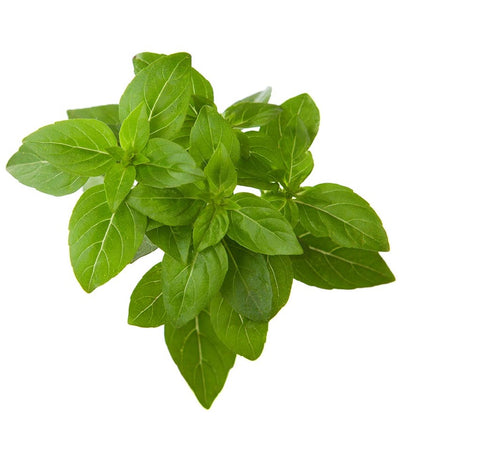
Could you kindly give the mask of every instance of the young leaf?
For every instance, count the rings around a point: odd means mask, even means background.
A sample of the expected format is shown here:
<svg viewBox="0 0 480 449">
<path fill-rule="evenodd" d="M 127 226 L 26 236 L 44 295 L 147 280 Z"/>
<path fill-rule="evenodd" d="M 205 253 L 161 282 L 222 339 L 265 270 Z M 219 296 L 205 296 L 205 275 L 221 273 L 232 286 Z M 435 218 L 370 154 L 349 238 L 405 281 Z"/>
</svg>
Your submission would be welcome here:
<svg viewBox="0 0 480 449">
<path fill-rule="evenodd" d="M 204 170 L 210 189 L 212 193 L 226 197 L 231 196 L 237 184 L 237 176 L 235 167 L 229 154 L 224 145 L 222 143 L 215 151 L 211 157 Z"/>
<path fill-rule="evenodd" d="M 295 279 L 307 284 L 326 289 L 350 289 L 373 286 L 393 282 L 395 278 L 382 258 L 377 252 L 353 248 L 342 248 L 328 238 L 319 238 L 307 233 L 300 240 L 304 249 L 304 254 L 292 257 Z"/>
<path fill-rule="evenodd" d="M 253 251 L 271 255 L 294 254 L 302 254 L 302 249 L 298 242 L 291 226 L 279 212 L 267 201 L 254 195 L 247 193 L 237 193 L 232 198 L 240 208 L 236 210 L 229 211 L 230 226 L 227 235 L 241 245 Z"/>
<path fill-rule="evenodd" d="M 286 111 L 289 117 L 296 117 L 300 118 L 307 128 L 311 143 L 317 134 L 320 123 L 320 114 L 318 108 L 312 98 L 308 94 L 304 93 L 285 101 L 281 106 L 284 111 Z"/>
<path fill-rule="evenodd" d="M 69 119 L 95 119 L 105 123 L 113 132 L 118 139 L 118 137 L 121 124 L 119 116 L 119 106 L 116 104 L 110 104 L 108 105 L 104 105 L 86 108 L 67 110 L 67 115 Z"/>
<path fill-rule="evenodd" d="M 311 143 L 307 129 L 302 120 L 295 116 L 284 128 L 282 136 L 278 143 L 280 151 L 280 155 L 282 159 L 283 171 L 282 177 L 278 179 L 285 187 L 294 192 L 297 191 L 300 185 L 312 171 L 313 167 L 313 159 L 310 152 L 307 151 Z"/>
<path fill-rule="evenodd" d="M 299 194 L 295 201 L 299 208 L 301 224 L 314 235 L 320 237 L 329 237 L 335 242 L 342 246 L 378 251 L 389 251 L 389 246 L 387 236 L 380 219 L 367 202 L 348 188 L 337 184 L 325 183 L 313 187 L 309 187 Z"/>
<path fill-rule="evenodd" d="M 287 302 L 289 298 L 294 276 L 293 269 L 290 256 L 265 256 L 266 265 L 269 272 L 272 289 L 272 308 L 269 319 L 273 318 Z"/>
<path fill-rule="evenodd" d="M 270 276 L 265 258 L 262 254 L 254 253 L 229 241 L 224 242 L 228 257 L 228 270 L 220 292 L 226 301 L 227 300 L 234 310 L 243 316 L 255 321 L 268 321 L 271 315 L 273 294 Z"/>
<path fill-rule="evenodd" d="M 108 205 L 103 184 L 89 189 L 81 196 L 74 209 L 69 224 L 69 235 L 70 257 L 75 275 L 84 290 L 90 292 L 115 276 L 131 261 L 142 241 L 146 226 L 146 218 L 125 203 L 121 204 L 116 211 L 112 213 Z"/>
<path fill-rule="evenodd" d="M 233 106 L 237 105 L 241 103 L 268 103 L 269 100 L 271 96 L 272 88 L 268 86 L 265 90 L 257 92 L 236 102 L 231 106 Z"/>
<path fill-rule="evenodd" d="M 285 197 L 285 195 L 273 192 L 267 192 L 262 195 L 262 198 L 268 200 L 273 207 L 281 213 L 292 226 L 294 229 L 299 220 L 299 213 L 297 204 L 295 203 L 293 199 Z"/>
<path fill-rule="evenodd" d="M 178 327 L 182 326 L 196 316 L 203 309 L 207 306 L 211 298 L 219 291 L 226 273 L 228 264 L 227 256 L 223 246 L 219 244 L 203 251 L 194 253 L 189 263 L 182 263 L 166 254 L 163 260 L 163 272 L 164 302 L 169 322 Z"/>
<path fill-rule="evenodd" d="M 162 226 L 149 230 L 147 233 L 148 238 L 157 246 L 170 256 L 180 262 L 186 264 L 187 262 L 191 244 L 192 236 L 192 231 L 190 226 Z"/>
<path fill-rule="evenodd" d="M 203 97 L 212 101 L 214 100 L 213 88 L 212 87 L 208 80 L 192 67 L 191 72 L 192 91 L 192 95 Z M 141 53 L 134 56 L 133 61 L 135 75 L 153 62 L 167 55 L 147 52 Z"/>
<path fill-rule="evenodd" d="M 247 102 L 241 102 L 226 109 L 223 115 L 228 122 L 234 127 L 239 128 L 248 128 L 260 126 L 264 126 L 283 112 L 282 108 L 276 105 L 270 104 Z"/>
<path fill-rule="evenodd" d="M 157 327 L 163 325 L 166 319 L 166 314 L 163 302 L 163 292 L 161 275 L 163 270 L 160 262 L 145 274 L 139 282 L 132 293 L 130 300 L 128 322 L 129 324 L 141 327 Z"/>
<path fill-rule="evenodd" d="M 143 52 L 135 55 L 132 60 L 134 68 L 134 73 L 137 74 L 142 70 L 153 62 L 157 60 L 162 57 L 167 56 L 164 54 L 160 54 L 149 52 Z"/>
<path fill-rule="evenodd" d="M 107 125 L 97 120 L 91 119 L 73 119 L 58 122 L 41 128 L 24 138 L 23 142 L 28 144 L 30 149 L 59 169 L 80 176 L 95 176 L 104 175 L 109 166 L 114 162 L 106 149 L 116 145 L 117 141 L 113 133 Z"/>
<path fill-rule="evenodd" d="M 263 126 L 261 130 L 271 136 L 277 141 L 282 137 L 285 127 L 293 120 L 299 119 L 305 126 L 308 133 L 310 145 L 312 143 L 318 131 L 320 122 L 320 116 L 319 111 L 314 102 L 308 94 L 302 94 L 288 100 L 281 105 L 283 113 L 274 120 L 270 121 L 267 125 Z"/>
<path fill-rule="evenodd" d="M 268 330 L 268 322 L 256 322 L 249 319 L 236 312 L 227 301 L 223 298 L 221 294 L 217 294 L 212 300 L 210 304 L 210 316 L 212 325 L 217 336 L 228 349 L 250 360 L 255 360 L 261 355 L 265 343 Z"/>
<path fill-rule="evenodd" d="M 145 104 L 142 102 L 135 108 L 134 108 L 124 120 L 120 128 L 119 137 L 121 147 L 128 153 L 138 153 L 145 147 L 149 139 L 150 133 L 150 124 L 149 124 L 147 112 Z"/>
<path fill-rule="evenodd" d="M 132 207 L 148 217 L 165 225 L 174 226 L 178 226 L 191 224 L 195 219 L 200 210 L 204 206 L 204 202 L 194 197 L 190 197 L 177 188 L 167 189 L 161 189 L 148 186 L 139 183 L 134 187 L 129 196 L 127 201 Z"/>
<path fill-rule="evenodd" d="M 190 153 L 197 163 L 203 167 L 208 161 L 216 149 L 223 144 L 234 162 L 238 161 L 240 154 L 240 146 L 234 131 L 221 115 L 213 108 L 209 106 L 204 106 L 201 110 L 195 123 L 191 131 L 190 142 Z"/>
<path fill-rule="evenodd" d="M 44 193 L 56 196 L 61 196 L 73 193 L 83 186 L 88 178 L 66 173 L 52 165 L 48 161 L 41 157 L 26 144 L 23 144 L 20 148 L 9 160 L 6 167 L 7 171 L 19 181 L 23 184 L 36 189 Z"/>
<path fill-rule="evenodd" d="M 188 152 L 178 144 L 164 139 L 156 138 L 150 140 L 144 154 L 148 158 L 148 162 L 137 165 L 137 178 L 139 182 L 153 187 L 164 188 L 170 188 L 177 187 L 181 185 L 195 182 L 203 179 L 203 172 L 197 166 L 195 162 Z"/>
<path fill-rule="evenodd" d="M 191 56 L 186 53 L 179 53 L 159 58 L 138 73 L 129 85 L 121 98 L 119 106 L 120 117 L 122 121 L 142 102 L 146 103 L 148 118 L 150 125 L 150 136 L 169 138 L 175 135 L 181 127 L 185 117 L 190 100 L 191 92 Z"/>
<path fill-rule="evenodd" d="M 228 213 L 222 208 L 218 207 L 213 204 L 208 204 L 202 211 L 194 223 L 193 228 L 193 241 L 194 247 L 197 251 L 201 251 L 210 246 L 215 245 L 221 241 L 226 234 L 229 224 Z"/>
<path fill-rule="evenodd" d="M 214 400 L 224 386 L 229 370 L 233 367 L 236 355 L 224 346 L 218 338 L 213 330 L 208 312 L 204 311 L 184 326 L 178 329 L 167 323 L 165 327 L 165 340 L 172 358 L 199 401 L 204 408 L 210 408 Z"/>
<path fill-rule="evenodd" d="M 108 203 L 112 211 L 115 211 L 123 201 L 130 191 L 134 183 L 136 172 L 134 166 L 128 166 L 126 167 L 117 163 L 110 167 L 105 175 L 104 181 L 106 197 Z"/>
<path fill-rule="evenodd" d="M 195 69 L 192 68 L 191 76 L 192 84 L 192 94 L 195 96 L 204 98 L 210 100 L 212 103 L 214 99 L 214 94 L 213 89 L 209 81 Z"/>
</svg>

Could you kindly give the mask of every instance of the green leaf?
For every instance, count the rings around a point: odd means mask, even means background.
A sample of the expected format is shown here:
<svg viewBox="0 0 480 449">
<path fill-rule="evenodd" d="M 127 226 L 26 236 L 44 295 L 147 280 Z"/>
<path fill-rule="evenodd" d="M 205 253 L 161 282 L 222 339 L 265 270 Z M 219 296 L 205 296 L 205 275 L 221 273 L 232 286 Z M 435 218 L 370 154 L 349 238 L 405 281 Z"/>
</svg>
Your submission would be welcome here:
<svg viewBox="0 0 480 449">
<path fill-rule="evenodd" d="M 91 119 L 72 119 L 54 123 L 41 128 L 25 138 L 23 142 L 28 143 L 29 149 L 37 153 L 41 158 L 46 160 L 61 170 L 80 176 L 95 176 L 104 175 L 110 165 L 114 162 L 107 149 L 117 144 L 116 137 L 107 125 L 97 120 Z"/>
<path fill-rule="evenodd" d="M 278 190 L 277 178 L 278 179 L 277 173 L 282 170 L 283 164 L 277 144 L 271 137 L 263 133 L 254 131 L 250 131 L 242 134 L 248 139 L 249 154 L 248 158 L 241 158 L 237 164 L 238 176 L 238 184 L 245 185 L 265 190 Z"/>
<path fill-rule="evenodd" d="M 119 116 L 119 108 L 118 104 L 111 104 L 105 105 L 79 109 L 67 110 L 67 115 L 69 119 L 95 119 L 105 123 L 113 132 L 118 139 L 118 137 L 121 124 Z"/>
<path fill-rule="evenodd" d="M 191 76 L 192 84 L 192 94 L 198 97 L 202 97 L 209 100 L 213 102 L 214 98 L 214 94 L 213 89 L 210 83 L 203 75 L 199 73 L 196 69 L 192 68 Z"/>
<path fill-rule="evenodd" d="M 235 310 L 243 316 L 255 321 L 268 321 L 272 311 L 272 305 L 273 293 L 267 264 L 265 258 L 262 254 L 254 253 L 237 245 L 230 241 L 224 241 L 228 256 L 228 270 L 223 284 L 221 290 L 222 295 Z"/>
<path fill-rule="evenodd" d="M 214 246 L 222 240 L 226 233 L 229 225 L 229 221 L 227 212 L 224 209 L 209 203 L 200 213 L 193 226 L 193 243 L 196 250 L 201 251 L 210 246 Z"/>
<path fill-rule="evenodd" d="M 160 54 L 149 52 L 143 52 L 135 55 L 132 60 L 134 68 L 134 73 L 137 74 L 153 62 L 157 60 L 162 57 L 167 56 L 164 54 Z"/>
<path fill-rule="evenodd" d="M 147 235 L 150 240 L 167 254 L 180 262 L 186 264 L 188 259 L 192 238 L 192 231 L 190 226 L 161 226 L 147 231 Z"/>
<path fill-rule="evenodd" d="M 93 177 L 87 178 L 87 181 L 83 186 L 82 190 L 85 191 L 90 188 L 101 184 L 103 185 L 104 183 L 104 176 L 95 176 L 97 177 Z"/>
<path fill-rule="evenodd" d="M 213 101 L 214 97 L 213 89 L 209 81 L 195 69 L 192 67 L 191 73 L 192 91 L 192 95 L 203 97 Z M 153 62 L 167 55 L 147 52 L 143 52 L 134 56 L 133 61 L 135 75 Z"/>
<path fill-rule="evenodd" d="M 288 100 L 281 105 L 284 112 L 275 119 L 271 121 L 266 125 L 262 127 L 262 131 L 273 137 L 277 141 L 282 137 L 285 127 L 293 120 L 299 119 L 305 126 L 309 137 L 310 144 L 312 143 L 318 131 L 320 122 L 320 116 L 319 111 L 314 102 L 308 94 L 302 94 Z"/>
<path fill-rule="evenodd" d="M 120 117 L 122 121 L 142 102 L 146 104 L 151 136 L 169 138 L 174 136 L 180 129 L 185 118 L 191 95 L 191 56 L 186 53 L 178 53 L 158 58 L 138 73 L 129 85 L 121 98 L 119 108 Z"/>
<path fill-rule="evenodd" d="M 196 316 L 203 309 L 207 306 L 211 298 L 219 291 L 226 273 L 228 264 L 227 256 L 223 246 L 219 244 L 201 251 L 193 253 L 191 260 L 187 263 L 182 263 L 165 253 L 163 261 L 163 272 L 164 302 L 168 320 L 178 327 L 182 326 Z"/>
<path fill-rule="evenodd" d="M 289 117 L 296 117 L 300 118 L 307 128 L 310 139 L 312 143 L 318 132 L 320 121 L 320 114 L 318 108 L 312 98 L 308 94 L 304 93 L 290 99 L 283 103 L 281 107 L 288 113 Z"/>
<path fill-rule="evenodd" d="M 294 254 L 302 254 L 302 249 L 298 242 L 291 226 L 279 212 L 267 201 L 254 195 L 247 193 L 238 193 L 233 196 L 233 200 L 241 207 L 237 210 L 229 210 L 230 226 L 228 232 L 228 236 L 243 246 L 253 251 L 271 255 Z"/>
<path fill-rule="evenodd" d="M 271 96 L 272 88 L 268 86 L 265 90 L 257 92 L 243 99 L 236 102 L 231 106 L 233 106 L 237 105 L 241 103 L 268 103 L 269 100 Z"/>
<path fill-rule="evenodd" d="M 304 255 L 292 257 L 295 278 L 303 283 L 325 289 L 350 289 L 373 286 L 393 282 L 395 278 L 382 258 L 377 252 L 362 249 L 341 247 L 328 238 L 319 238 L 306 233 L 300 240 L 304 249 Z"/>
<path fill-rule="evenodd" d="M 163 302 L 162 273 L 162 264 L 158 263 L 145 274 L 139 282 L 132 293 L 130 300 L 128 322 L 129 324 L 141 327 L 157 327 L 165 324 L 166 314 Z"/>
<path fill-rule="evenodd" d="M 269 272 L 272 289 L 272 308 L 269 319 L 273 318 L 285 305 L 289 298 L 294 276 L 293 269 L 290 256 L 265 256 L 266 265 Z"/>
<path fill-rule="evenodd" d="M 146 218 L 134 210 L 126 203 L 121 204 L 117 210 L 112 213 L 108 205 L 103 184 L 89 189 L 81 196 L 74 209 L 69 224 L 69 235 L 70 257 L 75 275 L 84 290 L 90 292 L 115 276 L 131 261 L 142 241 L 146 226 Z"/>
<path fill-rule="evenodd" d="M 104 182 L 107 201 L 112 211 L 114 211 L 118 208 L 130 191 L 135 181 L 136 171 L 134 166 L 128 166 L 126 167 L 117 163 L 110 167 L 105 176 Z"/>
<path fill-rule="evenodd" d="M 283 174 L 281 178 L 277 178 L 289 191 L 296 192 L 301 184 L 311 172 L 313 168 L 313 159 L 310 152 L 307 151 L 310 145 L 310 140 L 307 129 L 302 121 L 296 116 L 284 127 L 282 136 L 278 142 L 283 165 Z"/>
<path fill-rule="evenodd" d="M 152 243 L 149 238 L 145 235 L 144 236 L 142 242 L 136 253 L 132 259 L 130 263 L 132 263 L 141 258 L 149 254 L 158 249 L 158 246 Z M 148 226 L 147 224 L 147 228 L 148 230 Z"/>
<path fill-rule="evenodd" d="M 195 123 L 191 131 L 190 142 L 190 153 L 199 165 L 203 167 L 208 161 L 217 148 L 224 145 L 233 161 L 237 162 L 240 156 L 240 145 L 234 131 L 221 115 L 213 108 L 209 106 L 204 106 L 201 110 Z"/>
<path fill-rule="evenodd" d="M 147 110 L 145 105 L 142 101 L 136 108 L 134 108 L 124 120 L 120 128 L 119 137 L 121 147 L 128 153 L 138 153 L 146 146 L 150 135 L 150 124 L 148 120 Z"/>
<path fill-rule="evenodd" d="M 137 165 L 137 178 L 139 182 L 153 187 L 166 188 L 177 187 L 181 185 L 196 182 L 204 178 L 202 170 L 198 168 L 195 162 L 188 152 L 178 144 L 164 139 L 156 138 L 150 140 L 144 154 L 148 158 L 149 162 L 144 163 Z"/>
<path fill-rule="evenodd" d="M 204 170 L 209 186 L 211 192 L 222 197 L 228 197 L 232 194 L 237 184 L 237 176 L 235 167 L 229 154 L 224 145 L 221 144 L 215 151 L 211 157 Z"/>
<path fill-rule="evenodd" d="M 227 301 L 223 298 L 221 294 L 217 294 L 212 300 L 210 304 L 210 317 L 213 328 L 217 336 L 228 349 L 250 360 L 255 360 L 261 355 L 266 340 L 268 329 L 268 323 L 264 322 L 256 322 L 248 319 L 235 311 Z"/>
<path fill-rule="evenodd" d="M 297 204 L 295 203 L 293 199 L 285 197 L 285 195 L 280 193 L 272 192 L 268 192 L 263 194 L 262 193 L 262 198 L 268 200 L 272 206 L 282 214 L 285 218 L 292 226 L 294 229 L 299 220 L 299 213 Z"/>
<path fill-rule="evenodd" d="M 214 400 L 224 386 L 229 370 L 233 367 L 236 355 L 224 346 L 220 341 L 213 330 L 208 312 L 204 311 L 183 327 L 177 328 L 167 323 L 165 327 L 165 340 L 172 358 L 199 401 L 206 409 L 210 408 Z"/>
<path fill-rule="evenodd" d="M 348 188 L 337 184 L 326 183 L 306 188 L 302 193 L 298 195 L 295 201 L 299 207 L 300 219 L 301 224 L 314 235 L 320 237 L 329 237 L 335 242 L 342 246 L 378 251 L 389 251 L 389 245 L 387 236 L 380 219 L 367 202 Z"/>
<path fill-rule="evenodd" d="M 283 112 L 282 108 L 276 105 L 270 104 L 247 102 L 241 102 L 226 109 L 224 113 L 224 117 L 233 127 L 240 128 L 248 128 L 260 126 L 264 126 Z"/>
<path fill-rule="evenodd" d="M 204 202 L 194 197 L 190 197 L 177 188 L 167 189 L 161 189 L 148 186 L 138 183 L 131 192 L 127 200 L 132 207 L 148 217 L 165 225 L 176 226 L 187 225 L 193 223 L 200 210 L 203 206 Z"/>
<path fill-rule="evenodd" d="M 52 165 L 48 161 L 41 157 L 24 143 L 20 148 L 10 159 L 7 164 L 6 168 L 8 172 L 24 185 L 34 188 L 44 193 L 56 196 L 61 196 L 73 193 L 85 184 L 88 178 L 66 173 Z"/>
</svg>

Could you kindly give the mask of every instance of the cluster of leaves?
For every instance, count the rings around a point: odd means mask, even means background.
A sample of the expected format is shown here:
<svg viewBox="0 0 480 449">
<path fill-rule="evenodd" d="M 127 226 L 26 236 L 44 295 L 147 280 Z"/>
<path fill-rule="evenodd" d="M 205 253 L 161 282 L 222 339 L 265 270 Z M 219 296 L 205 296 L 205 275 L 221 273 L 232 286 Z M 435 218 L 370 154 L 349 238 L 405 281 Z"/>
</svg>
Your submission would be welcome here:
<svg viewBox="0 0 480 449">
<path fill-rule="evenodd" d="M 378 252 L 389 250 L 388 240 L 379 218 L 368 203 L 347 187 L 329 183 L 308 187 L 301 186 L 314 167 L 310 147 L 318 131 L 320 116 L 316 105 L 307 94 L 298 95 L 279 105 L 269 104 L 271 88 L 238 101 L 221 113 L 216 110 L 211 84 L 191 66 L 191 55 L 180 53 L 169 55 L 142 53 L 133 58 L 135 76 L 117 104 L 68 111 L 69 119 L 48 125 L 28 135 L 8 163 L 7 170 L 22 183 L 54 196 L 67 195 L 83 187 L 85 191 L 74 208 L 69 225 L 70 256 L 74 274 L 87 293 L 114 277 L 130 263 L 160 247 L 164 258 L 146 273 L 131 294 L 128 322 L 141 327 L 165 326 L 165 340 L 174 361 L 202 405 L 208 409 L 223 386 L 237 354 L 252 360 L 259 358 L 266 340 L 268 323 L 288 301 L 293 279 L 324 289 L 368 287 L 393 281 L 394 277 Z M 237 185 L 257 188 L 260 195 L 235 191 Z"/>
</svg>

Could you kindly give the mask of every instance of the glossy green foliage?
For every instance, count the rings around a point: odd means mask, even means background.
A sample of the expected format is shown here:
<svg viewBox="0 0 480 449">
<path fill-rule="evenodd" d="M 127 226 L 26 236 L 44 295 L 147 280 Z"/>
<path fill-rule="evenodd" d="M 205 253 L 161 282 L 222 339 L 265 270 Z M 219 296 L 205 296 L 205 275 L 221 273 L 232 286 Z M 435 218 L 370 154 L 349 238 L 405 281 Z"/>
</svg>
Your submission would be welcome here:
<svg viewBox="0 0 480 449">
<path fill-rule="evenodd" d="M 294 280 L 323 289 L 353 289 L 389 283 L 395 279 L 379 252 L 390 248 L 381 220 L 367 202 L 350 189 L 333 183 L 303 186 L 314 166 L 315 138 L 319 130 L 320 114 L 311 96 L 302 93 L 279 104 L 269 102 L 272 91 L 269 87 L 235 102 L 222 113 L 215 104 L 212 84 L 192 66 L 189 53 L 162 54 L 143 52 L 133 58 L 135 76 L 121 96 L 120 103 L 66 111 L 69 119 L 49 124 L 28 135 L 5 167 L 21 183 L 51 195 L 64 196 L 84 188 L 72 212 L 69 227 L 70 258 L 74 273 L 84 291 L 91 292 L 118 274 L 129 264 L 149 254 L 154 266 L 143 275 L 131 294 L 127 323 L 146 328 L 165 326 L 165 341 L 176 365 L 202 405 L 208 409 L 221 390 L 237 355 L 255 361 L 264 350 L 270 321 L 287 304 Z M 238 185 L 258 189 L 257 194 L 244 192 Z"/>
</svg>

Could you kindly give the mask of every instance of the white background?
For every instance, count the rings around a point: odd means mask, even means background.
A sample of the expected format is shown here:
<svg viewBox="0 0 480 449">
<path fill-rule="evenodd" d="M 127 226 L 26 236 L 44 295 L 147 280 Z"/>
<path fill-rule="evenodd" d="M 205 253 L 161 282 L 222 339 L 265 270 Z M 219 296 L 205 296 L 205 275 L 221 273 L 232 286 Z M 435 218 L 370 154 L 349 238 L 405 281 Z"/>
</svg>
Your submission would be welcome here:
<svg viewBox="0 0 480 449">
<path fill-rule="evenodd" d="M 1 162 L 4 166 L 25 135 L 44 125 L 65 118 L 65 109 L 116 102 L 132 76 L 131 57 L 138 52 L 191 52 L 195 66 L 213 83 L 219 108 L 271 84 L 274 102 L 308 91 L 320 107 L 323 123 L 313 149 L 316 166 L 310 182 L 334 182 L 347 185 L 366 198 L 379 213 L 390 236 L 391 252 L 384 256 L 398 279 L 395 283 L 377 288 L 349 291 L 323 291 L 295 283 L 289 304 L 272 323 L 264 353 L 256 363 L 238 358 L 222 393 L 208 412 L 199 405 L 170 358 L 163 341 L 163 329 L 144 330 L 126 324 L 129 294 L 143 273 L 159 259 L 160 254 L 150 255 L 89 296 L 80 289 L 69 265 L 67 234 L 68 217 L 79 194 L 57 199 L 21 185 L 4 171 L 0 173 L 1 190 L 0 409 L 0 447 L 8 449 L 199 447 L 203 448 L 288 447 L 311 448 L 480 448 L 480 296 L 478 291 L 480 215 L 478 167 L 480 110 L 479 19 L 476 1 L 260 1 L 81 1 L 4 1 L 0 15 L 1 75 Z"/>
</svg>

